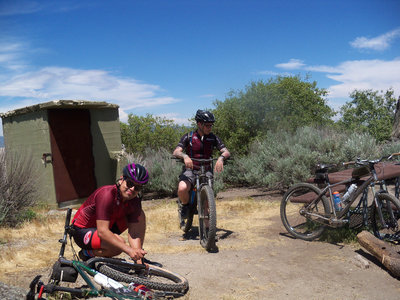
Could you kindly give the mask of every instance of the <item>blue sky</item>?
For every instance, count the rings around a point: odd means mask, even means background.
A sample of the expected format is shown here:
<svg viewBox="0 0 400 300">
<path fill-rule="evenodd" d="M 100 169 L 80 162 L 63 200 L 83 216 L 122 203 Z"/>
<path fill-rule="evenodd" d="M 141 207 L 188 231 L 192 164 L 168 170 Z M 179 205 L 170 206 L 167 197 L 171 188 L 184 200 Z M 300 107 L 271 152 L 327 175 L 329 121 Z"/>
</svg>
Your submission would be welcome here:
<svg viewBox="0 0 400 300">
<path fill-rule="evenodd" d="M 213 1 L 177 0 L 152 0 L 40 1 L 0 0 L 0 113 L 42 102 L 63 99 L 80 99 L 111 102 L 120 105 L 120 121 L 126 121 L 129 113 L 143 115 L 147 113 L 172 119 L 179 123 L 187 123 L 198 108 L 213 108 L 213 101 L 225 99 L 230 90 L 243 90 L 252 80 L 267 80 L 277 75 L 311 75 L 311 80 L 318 81 L 318 87 L 329 90 L 328 104 L 336 110 L 348 100 L 349 93 L 355 89 L 385 90 L 393 88 L 398 98 L 400 89 L 400 1 L 396 0 L 308 0 L 218 0 Z"/>
</svg>

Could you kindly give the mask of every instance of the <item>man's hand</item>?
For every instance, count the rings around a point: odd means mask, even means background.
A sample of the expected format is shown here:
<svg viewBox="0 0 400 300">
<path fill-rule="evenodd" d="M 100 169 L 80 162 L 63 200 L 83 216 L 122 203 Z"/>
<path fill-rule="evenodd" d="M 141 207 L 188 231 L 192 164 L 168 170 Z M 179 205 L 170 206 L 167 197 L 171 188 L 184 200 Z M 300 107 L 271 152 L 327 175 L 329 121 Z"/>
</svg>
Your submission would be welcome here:
<svg viewBox="0 0 400 300">
<path fill-rule="evenodd" d="M 215 165 L 214 171 L 218 173 L 219 173 L 223 171 L 223 161 L 224 161 L 222 157 L 220 157 L 217 161 Z"/>
<path fill-rule="evenodd" d="M 136 248 L 131 248 L 131 250 L 127 253 L 133 260 L 138 261 L 136 260 L 141 260 L 147 252 L 145 250 Z"/>
<path fill-rule="evenodd" d="M 174 155 L 175 157 L 183 160 L 187 169 L 193 169 L 193 163 L 192 159 L 188 155 L 183 152 L 183 148 L 179 146 L 177 146 L 173 153 L 173 157 Z"/>
<path fill-rule="evenodd" d="M 185 155 L 183 159 L 186 167 L 188 169 L 193 169 L 193 162 L 191 158 L 187 155 Z"/>
</svg>

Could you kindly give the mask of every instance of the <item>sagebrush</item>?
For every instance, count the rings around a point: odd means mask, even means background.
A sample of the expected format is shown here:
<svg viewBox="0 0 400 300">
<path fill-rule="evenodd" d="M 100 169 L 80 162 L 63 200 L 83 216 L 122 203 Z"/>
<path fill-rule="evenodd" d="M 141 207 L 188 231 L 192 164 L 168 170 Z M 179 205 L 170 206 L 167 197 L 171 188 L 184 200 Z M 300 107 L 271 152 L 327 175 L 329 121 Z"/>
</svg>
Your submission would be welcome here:
<svg viewBox="0 0 400 300">
<path fill-rule="evenodd" d="M 0 226 L 15 226 L 28 219 L 32 219 L 35 214 L 32 209 L 33 206 L 37 204 L 37 201 L 40 197 L 40 193 L 37 187 L 38 174 L 36 174 L 32 157 L 29 153 L 23 155 L 12 152 L 13 153 L 7 153 L 3 148 L 0 152 Z"/>
<path fill-rule="evenodd" d="M 259 138 L 251 144 L 248 154 L 235 157 L 227 161 L 223 174 L 214 174 L 214 188 L 216 192 L 222 190 L 226 184 L 235 185 L 257 186 L 272 189 L 285 189 L 294 183 L 304 181 L 313 176 L 317 163 L 338 164 L 358 158 L 365 159 L 376 159 L 383 155 L 400 151 L 400 142 L 388 142 L 380 145 L 369 133 L 348 133 L 339 131 L 334 128 L 302 127 L 293 132 L 287 131 L 268 132 L 264 137 Z M 176 195 L 178 178 L 183 166 L 175 160 L 171 159 L 172 155 L 168 150 L 162 148 L 158 150 L 147 149 L 140 155 L 128 155 L 128 161 L 143 163 L 150 171 L 150 181 L 145 190 L 156 192 L 162 195 Z"/>
<path fill-rule="evenodd" d="M 143 154 L 128 154 L 127 157 L 128 162 L 140 163 L 148 169 L 150 177 L 149 182 L 145 187 L 144 191 L 156 192 L 161 196 L 167 195 L 170 196 L 176 196 L 177 192 L 177 188 L 179 180 L 179 176 L 182 171 L 183 164 L 180 161 L 173 158 L 171 153 L 166 149 L 164 147 L 157 150 L 147 148 Z M 222 176 L 218 174 L 214 174 L 214 189 L 215 193 L 223 189 L 224 186 Z"/>
</svg>

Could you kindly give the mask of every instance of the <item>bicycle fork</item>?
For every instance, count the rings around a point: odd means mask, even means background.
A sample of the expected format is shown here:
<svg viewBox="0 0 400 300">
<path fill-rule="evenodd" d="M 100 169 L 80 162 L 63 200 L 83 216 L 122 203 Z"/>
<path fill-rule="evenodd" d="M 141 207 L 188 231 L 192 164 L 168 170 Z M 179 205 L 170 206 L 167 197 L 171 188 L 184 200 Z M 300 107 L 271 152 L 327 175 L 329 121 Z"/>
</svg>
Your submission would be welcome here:
<svg viewBox="0 0 400 300">
<path fill-rule="evenodd" d="M 384 181 L 380 181 L 381 190 L 377 192 L 375 192 L 375 185 L 373 182 L 371 185 L 372 194 L 374 195 L 374 204 L 377 210 L 381 224 L 383 228 L 389 228 L 391 224 L 386 224 L 386 223 L 383 216 L 382 209 L 384 207 L 386 207 L 388 212 L 390 216 L 390 220 L 393 220 L 394 216 L 390 201 L 383 201 L 381 204 L 381 201 L 378 201 L 378 196 L 379 194 L 387 192 L 387 189 L 385 184 Z"/>
</svg>

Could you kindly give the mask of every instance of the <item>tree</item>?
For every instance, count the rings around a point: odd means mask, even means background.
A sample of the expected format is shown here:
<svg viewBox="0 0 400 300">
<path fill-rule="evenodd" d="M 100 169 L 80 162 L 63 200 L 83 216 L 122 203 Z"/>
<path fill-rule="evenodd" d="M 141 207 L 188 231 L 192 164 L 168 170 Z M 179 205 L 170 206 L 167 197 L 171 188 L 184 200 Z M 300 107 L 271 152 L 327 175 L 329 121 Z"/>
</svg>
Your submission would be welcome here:
<svg viewBox="0 0 400 300">
<path fill-rule="evenodd" d="M 338 122 L 338 123 L 342 128 L 354 131 L 366 132 L 375 137 L 377 141 L 381 142 L 390 139 L 394 120 L 396 104 L 396 100 L 393 96 L 394 92 L 391 88 L 385 92 L 386 93 L 370 90 L 354 90 L 350 96 L 353 100 L 347 103 L 341 107 L 341 117 Z"/>
<path fill-rule="evenodd" d="M 127 124 L 121 122 L 121 136 L 122 142 L 125 146 L 128 153 L 143 153 L 146 148 L 150 148 L 156 150 L 162 148 L 172 151 L 176 146 L 180 138 L 188 129 L 187 127 L 175 124 L 172 120 L 155 116 L 148 114 L 145 117 L 129 114 Z"/>
<path fill-rule="evenodd" d="M 334 122 L 330 119 L 335 115 L 333 111 L 326 103 L 324 97 L 327 93 L 326 90 L 317 88 L 316 82 L 308 82 L 308 76 L 304 81 L 298 76 L 288 76 L 286 77 L 279 76 L 266 82 L 260 81 L 256 82 L 252 82 L 246 87 L 244 91 L 230 92 L 227 98 L 223 101 L 216 100 L 214 103 L 216 107 L 214 111 L 216 118 L 215 132 L 223 139 L 229 148 L 238 153 L 245 153 L 249 144 L 256 138 L 264 135 L 271 130 L 284 129 L 293 130 L 303 126 L 317 126 L 331 124 Z"/>
<path fill-rule="evenodd" d="M 398 100 L 397 100 L 395 116 L 394 118 L 394 122 L 392 134 L 392 138 L 399 139 L 400 139 L 400 96 Z"/>
</svg>

